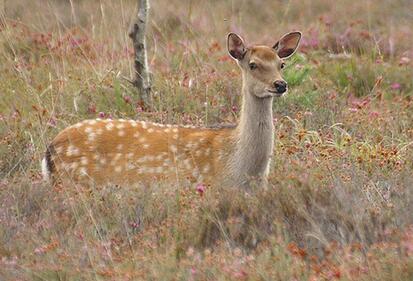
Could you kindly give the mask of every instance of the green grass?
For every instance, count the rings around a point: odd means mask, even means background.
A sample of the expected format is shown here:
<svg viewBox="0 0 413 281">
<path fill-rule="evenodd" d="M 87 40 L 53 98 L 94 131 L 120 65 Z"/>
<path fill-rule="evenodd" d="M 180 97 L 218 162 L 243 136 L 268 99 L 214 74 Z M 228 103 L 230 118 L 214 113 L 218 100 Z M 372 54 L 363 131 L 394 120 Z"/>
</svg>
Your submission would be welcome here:
<svg viewBox="0 0 413 281">
<path fill-rule="evenodd" d="M 406 1 L 379 1 L 373 5 L 368 1 L 289 1 L 282 5 L 275 1 L 240 2 L 220 1 L 153 1 L 148 37 L 149 57 L 154 80 L 151 103 L 142 109 L 135 88 L 127 81 L 133 74 L 131 48 L 127 34 L 129 22 L 134 16 L 135 1 L 105 1 L 97 3 L 92 1 L 64 2 L 8 1 L 0 12 L 0 280 L 413 280 L 413 181 L 411 175 L 413 164 L 412 44 L 411 19 Z M 239 112 L 241 77 L 236 65 L 226 54 L 225 39 L 228 31 L 240 31 L 248 42 L 272 44 L 284 33 L 293 30 L 301 30 L 304 36 L 299 53 L 288 61 L 284 76 L 289 85 L 289 94 L 273 102 L 276 136 L 268 189 L 255 189 L 248 194 L 236 189 L 208 188 L 202 196 L 187 182 L 155 182 L 150 185 L 93 187 L 89 189 L 73 185 L 52 187 L 41 180 L 39 164 L 47 145 L 60 130 L 73 123 L 102 114 L 116 118 L 134 118 L 165 123 L 204 125 L 235 122 Z"/>
</svg>

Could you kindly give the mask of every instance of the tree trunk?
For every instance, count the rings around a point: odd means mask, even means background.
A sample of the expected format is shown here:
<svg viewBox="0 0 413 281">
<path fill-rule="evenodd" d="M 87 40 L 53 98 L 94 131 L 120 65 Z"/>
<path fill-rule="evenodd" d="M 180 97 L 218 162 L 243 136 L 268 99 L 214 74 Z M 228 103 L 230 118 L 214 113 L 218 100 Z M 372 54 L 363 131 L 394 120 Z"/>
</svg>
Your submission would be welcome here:
<svg viewBox="0 0 413 281">
<path fill-rule="evenodd" d="M 138 14 L 136 21 L 133 25 L 129 33 L 129 37 L 132 39 L 134 48 L 135 57 L 134 62 L 135 72 L 135 76 L 133 82 L 134 86 L 137 87 L 140 93 L 140 96 L 144 104 L 148 104 L 150 94 L 152 85 L 151 82 L 151 76 L 147 60 L 146 42 L 145 38 L 147 21 L 149 16 L 149 0 L 139 0 Z"/>
</svg>

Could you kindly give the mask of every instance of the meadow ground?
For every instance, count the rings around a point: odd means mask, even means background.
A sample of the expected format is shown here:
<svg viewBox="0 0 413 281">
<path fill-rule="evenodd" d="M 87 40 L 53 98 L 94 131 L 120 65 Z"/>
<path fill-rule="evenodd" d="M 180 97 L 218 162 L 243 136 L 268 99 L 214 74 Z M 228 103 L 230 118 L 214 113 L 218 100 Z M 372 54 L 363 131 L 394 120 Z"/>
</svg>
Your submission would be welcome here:
<svg viewBox="0 0 413 281">
<path fill-rule="evenodd" d="M 149 58 L 154 80 L 152 103 L 144 108 L 137 100 L 137 93 L 127 79 L 132 77 L 133 63 L 131 43 L 127 34 L 138 1 L 33 1 L 0 1 L 0 280 L 413 280 L 413 23 L 412 2 L 407 0 L 277 1 L 237 1 L 153 0 L 148 33 Z M 48 142 L 64 127 L 86 118 L 130 118 L 167 123 L 203 125 L 234 122 L 239 112 L 240 72 L 225 51 L 226 34 L 231 31 L 240 32 L 248 42 L 273 44 L 283 33 L 300 29 L 304 36 L 299 52 L 289 62 L 284 73 L 291 89 L 287 96 L 274 102 L 276 138 L 268 189 L 247 193 L 232 189 L 208 188 L 201 193 L 193 186 L 178 182 L 154 183 L 150 186 L 118 187 L 113 186 L 85 191 L 74 186 L 52 186 L 41 181 L 39 164 Z"/>
</svg>

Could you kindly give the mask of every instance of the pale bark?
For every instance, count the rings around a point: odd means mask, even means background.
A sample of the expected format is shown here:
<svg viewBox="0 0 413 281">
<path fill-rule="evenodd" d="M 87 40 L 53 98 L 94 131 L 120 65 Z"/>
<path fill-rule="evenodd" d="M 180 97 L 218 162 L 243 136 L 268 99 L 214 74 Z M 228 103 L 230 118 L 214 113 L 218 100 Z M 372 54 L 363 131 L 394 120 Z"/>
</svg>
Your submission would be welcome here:
<svg viewBox="0 0 413 281">
<path fill-rule="evenodd" d="M 129 34 L 129 36 L 133 42 L 135 57 L 134 59 L 135 75 L 133 82 L 134 86 L 136 86 L 140 92 L 140 96 L 144 103 L 147 104 L 149 99 L 150 94 L 152 85 L 151 80 L 151 76 L 150 71 L 148 65 L 146 45 L 146 38 L 145 40 L 147 23 L 149 16 L 149 0 L 139 0 L 138 14 L 136 21 L 133 25 Z"/>
</svg>

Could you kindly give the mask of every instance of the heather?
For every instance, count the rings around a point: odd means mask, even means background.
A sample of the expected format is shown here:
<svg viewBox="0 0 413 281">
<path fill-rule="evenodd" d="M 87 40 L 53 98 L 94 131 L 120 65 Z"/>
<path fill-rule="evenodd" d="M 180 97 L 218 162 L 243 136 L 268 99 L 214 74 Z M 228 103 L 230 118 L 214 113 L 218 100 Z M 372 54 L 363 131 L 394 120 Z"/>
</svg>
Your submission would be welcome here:
<svg viewBox="0 0 413 281">
<path fill-rule="evenodd" d="M 154 83 L 150 104 L 142 104 L 130 80 L 133 75 L 133 49 L 127 32 L 135 15 L 136 1 L 6 1 L 0 11 L 0 280 L 413 280 L 413 122 L 412 13 L 409 1 L 264 1 L 152 1 L 148 34 L 149 60 Z M 287 64 L 283 75 L 290 87 L 288 95 L 274 101 L 275 148 L 268 189 L 254 188 L 248 191 L 190 184 L 184 181 L 154 182 L 150 185 L 112 186 L 85 188 L 74 184 L 53 186 L 41 180 L 40 162 L 48 142 L 64 127 L 87 118 L 128 118 L 158 122 L 203 126 L 236 122 L 239 115 L 241 78 L 239 69 L 226 53 L 226 34 L 231 31 L 239 32 L 250 43 L 273 44 L 283 34 L 292 30 L 302 30 L 304 37 L 299 51 Z"/>
</svg>

